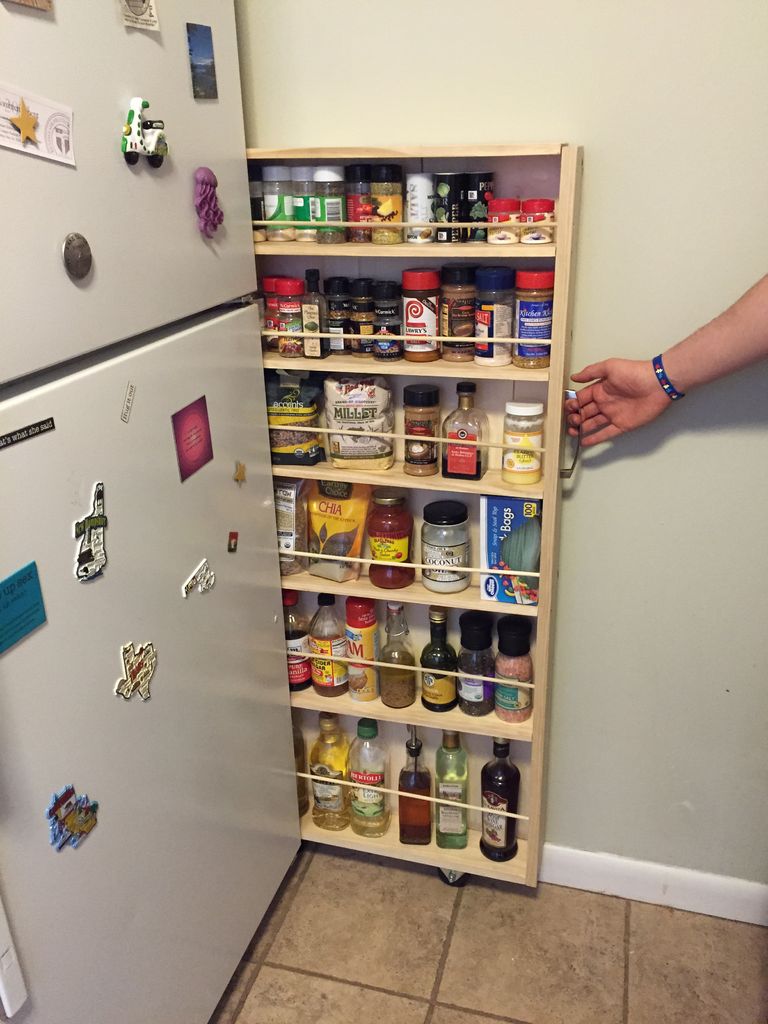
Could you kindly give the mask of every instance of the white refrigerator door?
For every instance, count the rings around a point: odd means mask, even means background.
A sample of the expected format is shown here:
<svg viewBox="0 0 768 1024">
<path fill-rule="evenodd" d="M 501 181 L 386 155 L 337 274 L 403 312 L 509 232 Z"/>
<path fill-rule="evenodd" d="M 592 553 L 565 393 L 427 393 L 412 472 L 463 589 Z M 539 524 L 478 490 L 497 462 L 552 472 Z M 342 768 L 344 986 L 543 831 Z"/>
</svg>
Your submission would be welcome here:
<svg viewBox="0 0 768 1024">
<path fill-rule="evenodd" d="M 52 416 L 56 429 L 0 449 L 3 498 L 0 514 L 0 581 L 33 560 L 38 568 L 48 621 L 0 656 L 0 887 L 30 998 L 23 1024 L 202 1024 L 207 1020 L 300 844 L 272 495 L 256 311 L 252 307 L 211 320 L 0 404 L 0 436 Z M 52 795 L 69 784 L 98 802 L 98 824 L 78 848 L 50 846 L 45 813 Z M 181 483 L 170 416 L 205 394 L 214 458 Z M 73 523 L 90 514 L 95 482 L 103 483 L 107 564 L 102 575 L 87 582 L 76 580 Z M 155 644 L 157 663 L 148 700 L 116 696 L 123 644 Z M 205 557 L 216 576 L 212 590 L 182 598 L 181 585 Z M 128 383 L 136 388 L 128 422 L 120 419 Z M 245 483 L 233 480 L 236 460 L 245 464 Z M 240 534 L 236 552 L 227 551 L 231 531 Z"/>
<path fill-rule="evenodd" d="M 75 168 L 30 155 L 36 145 L 27 140 L 24 153 L 0 147 L 0 177 L 3 199 L 0 275 L 5 298 L 0 381 L 6 381 L 201 311 L 254 289 L 255 279 L 241 97 L 233 4 L 219 0 L 162 0 L 155 4 L 160 20 L 159 33 L 128 28 L 122 23 L 119 0 L 94 3 L 57 2 L 50 14 L 15 3 L 0 3 L 0 83 L 24 95 L 43 97 L 73 109 Z M 152 169 L 143 156 L 136 166 L 127 166 L 121 152 L 121 138 L 130 100 L 139 95 L 150 102 L 146 117 L 164 120 L 170 153 L 160 169 Z M 219 99 L 193 98 L 186 28 L 187 22 L 211 26 Z M 201 164 L 212 169 L 218 178 L 218 196 L 226 220 L 210 242 L 199 233 L 194 205 L 194 173 Z M 86 236 L 93 254 L 93 269 L 81 283 L 69 279 L 62 260 L 62 243 L 72 231 Z"/>
</svg>

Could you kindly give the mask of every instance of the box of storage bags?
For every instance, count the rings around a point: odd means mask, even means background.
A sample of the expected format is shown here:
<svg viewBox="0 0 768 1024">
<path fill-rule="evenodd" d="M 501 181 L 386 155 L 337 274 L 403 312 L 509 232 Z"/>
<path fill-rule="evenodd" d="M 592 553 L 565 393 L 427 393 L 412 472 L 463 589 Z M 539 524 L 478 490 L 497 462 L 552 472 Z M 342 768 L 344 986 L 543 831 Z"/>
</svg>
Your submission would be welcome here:
<svg viewBox="0 0 768 1024">
<path fill-rule="evenodd" d="M 521 498 L 482 496 L 480 510 L 481 524 L 481 566 L 486 569 L 539 571 L 541 544 L 541 501 Z M 480 586 L 483 599 L 526 605 L 537 605 L 539 577 L 527 576 L 510 571 L 496 574 L 482 573 Z"/>
</svg>

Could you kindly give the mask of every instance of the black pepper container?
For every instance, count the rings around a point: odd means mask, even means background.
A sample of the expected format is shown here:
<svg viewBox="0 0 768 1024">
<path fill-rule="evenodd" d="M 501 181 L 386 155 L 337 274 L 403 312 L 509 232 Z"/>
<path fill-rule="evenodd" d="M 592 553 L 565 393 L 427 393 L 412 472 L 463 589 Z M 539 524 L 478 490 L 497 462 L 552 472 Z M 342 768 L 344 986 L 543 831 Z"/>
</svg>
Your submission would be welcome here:
<svg viewBox="0 0 768 1024">
<path fill-rule="evenodd" d="M 352 354 L 358 356 L 369 356 L 373 354 L 374 343 L 373 338 L 375 309 L 373 297 L 373 281 L 369 278 L 361 278 L 350 281 L 350 310 L 349 317 L 352 334 L 364 335 L 363 337 L 350 339 Z"/>
<path fill-rule="evenodd" d="M 324 282 L 325 296 L 327 304 L 328 332 L 331 336 L 330 341 L 331 353 L 343 353 L 345 349 L 345 343 L 344 336 L 351 333 L 350 318 L 350 284 L 348 278 L 338 276 L 326 278 Z"/>
<path fill-rule="evenodd" d="M 382 360 L 402 359 L 404 350 L 402 338 L 392 337 L 402 335 L 402 309 L 401 288 L 398 282 L 390 281 L 376 281 L 373 286 L 374 314 L 374 358 Z"/>
</svg>

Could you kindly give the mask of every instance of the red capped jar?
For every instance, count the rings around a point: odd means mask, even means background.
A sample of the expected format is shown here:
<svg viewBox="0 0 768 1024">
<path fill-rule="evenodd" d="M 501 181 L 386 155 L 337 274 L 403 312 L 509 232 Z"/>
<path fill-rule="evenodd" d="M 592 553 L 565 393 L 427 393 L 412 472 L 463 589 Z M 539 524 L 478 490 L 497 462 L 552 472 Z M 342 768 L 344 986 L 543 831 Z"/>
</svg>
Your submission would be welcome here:
<svg viewBox="0 0 768 1024">
<path fill-rule="evenodd" d="M 521 211 L 518 217 L 518 221 L 520 225 L 520 242 L 526 244 L 544 244 L 554 242 L 555 200 L 539 198 L 524 200 L 521 205 Z"/>
<path fill-rule="evenodd" d="M 405 496 L 389 488 L 379 488 L 373 491 L 371 510 L 368 515 L 367 526 L 371 558 L 375 560 L 369 567 L 369 579 L 372 584 L 383 589 L 398 589 L 409 586 L 414 580 L 416 572 L 413 568 L 401 565 L 377 565 L 376 562 L 412 562 L 414 519 L 405 504 Z"/>
<path fill-rule="evenodd" d="M 402 276 L 404 352 L 405 360 L 418 362 L 438 360 L 440 354 L 440 343 L 434 338 L 438 333 L 439 304 L 441 289 L 440 271 L 434 269 L 411 269 L 403 271 Z"/>
<path fill-rule="evenodd" d="M 521 204 L 520 199 L 515 197 L 495 198 L 488 201 L 488 226 L 487 242 L 495 244 L 513 244 L 518 242 L 520 230 L 517 223 L 517 218 L 520 214 Z M 500 225 L 493 228 L 489 225 Z"/>
<path fill-rule="evenodd" d="M 305 290 L 304 281 L 298 278 L 286 277 L 280 277 L 275 280 L 275 290 L 277 298 L 277 328 L 280 332 L 279 343 L 279 352 L 282 357 L 298 357 L 303 356 L 303 338 L 294 336 L 301 333 L 303 329 L 302 312 L 302 298 Z"/>
<path fill-rule="evenodd" d="M 277 330 L 278 316 L 278 302 L 275 288 L 277 279 L 276 275 L 262 277 L 262 286 L 265 302 L 265 314 L 263 328 L 265 330 Z M 267 337 L 266 346 L 268 350 L 278 351 L 278 340 L 277 336 Z"/>
</svg>

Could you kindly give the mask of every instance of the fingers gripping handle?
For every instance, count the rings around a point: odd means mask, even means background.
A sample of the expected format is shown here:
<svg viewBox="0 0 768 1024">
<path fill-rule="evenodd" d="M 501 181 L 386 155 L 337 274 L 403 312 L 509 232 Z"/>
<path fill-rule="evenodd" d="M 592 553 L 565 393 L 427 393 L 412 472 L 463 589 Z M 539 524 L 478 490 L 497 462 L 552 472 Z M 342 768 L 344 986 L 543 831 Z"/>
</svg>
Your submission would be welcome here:
<svg viewBox="0 0 768 1024">
<path fill-rule="evenodd" d="M 562 442 L 562 446 L 561 463 L 559 473 L 561 479 L 569 479 L 572 477 L 576 467 L 581 447 L 581 429 L 579 429 L 579 434 L 574 438 L 569 435 L 565 431 Z M 571 389 L 564 389 L 564 403 L 576 399 L 577 395 L 575 390 Z M 571 448 L 570 457 L 570 464 L 562 465 L 566 458 L 566 453 L 569 447 Z M 564 425 L 567 425 L 567 410 L 563 420 Z"/>
</svg>

